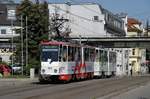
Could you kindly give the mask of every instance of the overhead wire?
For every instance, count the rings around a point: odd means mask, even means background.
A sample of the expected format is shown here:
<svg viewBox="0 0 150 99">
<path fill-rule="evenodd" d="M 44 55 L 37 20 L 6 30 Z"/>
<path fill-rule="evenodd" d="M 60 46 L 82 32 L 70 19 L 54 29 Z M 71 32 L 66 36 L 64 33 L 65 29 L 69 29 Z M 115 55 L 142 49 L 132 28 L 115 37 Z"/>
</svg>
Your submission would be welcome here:
<svg viewBox="0 0 150 99">
<path fill-rule="evenodd" d="M 94 20 L 81 16 L 75 14 L 63 9 L 56 6 L 52 4 L 51 6 L 55 8 L 61 9 L 60 10 L 70 14 L 71 15 L 72 15 L 81 19 L 88 21 L 92 21 L 93 23 Z"/>
<path fill-rule="evenodd" d="M 68 13 L 73 16 L 77 17 L 84 20 L 88 21 L 92 22 L 90 21 L 94 22 L 95 22 L 95 21 L 88 18 L 86 18 L 82 16 L 77 15 L 68 11 L 61 8 L 57 6 L 52 4 L 51 6 L 60 10 L 64 12 L 66 12 L 66 15 Z M 95 33 L 98 34 L 100 33 L 98 33 L 93 31 L 88 28 L 85 27 L 80 25 L 80 24 L 75 23 L 71 21 L 69 22 L 75 25 L 80 28 L 82 27 L 82 29 L 86 30 L 87 32 L 87 30 L 95 34 Z M 100 15 L 100 13 L 93 10 L 84 6 L 85 8 L 93 12 L 93 11 L 98 14 L 99 13 Z M 100 22 L 100 23 L 102 22 L 98 21 L 96 22 Z"/>
</svg>

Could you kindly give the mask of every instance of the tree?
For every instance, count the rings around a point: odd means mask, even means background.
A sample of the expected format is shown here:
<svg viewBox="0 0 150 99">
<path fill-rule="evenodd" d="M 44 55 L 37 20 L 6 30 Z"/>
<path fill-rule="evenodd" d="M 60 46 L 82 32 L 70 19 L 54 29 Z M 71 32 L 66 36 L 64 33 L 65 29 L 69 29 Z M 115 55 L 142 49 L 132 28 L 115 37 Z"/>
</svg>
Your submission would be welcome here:
<svg viewBox="0 0 150 99">
<path fill-rule="evenodd" d="M 48 4 L 45 2 L 41 4 L 37 1 L 38 2 L 34 3 L 29 0 L 23 0 L 19 6 L 18 6 L 17 10 L 17 14 L 18 20 L 22 21 L 21 20 L 20 18 L 22 15 L 23 27 L 23 38 L 24 44 L 25 46 L 26 37 L 25 32 L 26 34 L 26 29 L 27 27 L 28 33 L 27 31 L 28 39 L 28 53 L 29 59 L 28 67 L 33 67 L 37 69 L 40 65 L 40 60 L 39 45 L 40 41 L 45 40 L 43 39 L 48 40 L 48 27 L 49 23 L 48 8 Z M 27 16 L 27 24 L 28 22 L 27 26 L 26 28 L 26 18 Z M 24 49 L 24 54 L 25 52 L 25 47 Z M 19 47 L 18 49 L 20 49 Z"/>
<path fill-rule="evenodd" d="M 61 40 L 65 37 L 68 37 L 71 32 L 69 25 L 66 23 L 70 20 L 68 19 L 67 19 L 60 15 L 56 12 L 52 14 L 51 13 L 50 20 L 50 28 L 51 36 L 50 34 L 51 38 L 59 40 Z"/>
</svg>

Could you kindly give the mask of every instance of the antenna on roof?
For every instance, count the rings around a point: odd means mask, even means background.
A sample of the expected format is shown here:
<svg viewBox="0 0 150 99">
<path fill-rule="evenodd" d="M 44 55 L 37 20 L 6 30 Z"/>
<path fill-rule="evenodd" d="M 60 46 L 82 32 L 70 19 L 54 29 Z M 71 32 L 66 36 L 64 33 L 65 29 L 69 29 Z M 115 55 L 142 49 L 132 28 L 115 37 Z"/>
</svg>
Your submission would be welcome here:
<svg viewBox="0 0 150 99">
<path fill-rule="evenodd" d="M 71 0 L 67 0 L 66 4 L 69 6 L 71 6 Z"/>
</svg>

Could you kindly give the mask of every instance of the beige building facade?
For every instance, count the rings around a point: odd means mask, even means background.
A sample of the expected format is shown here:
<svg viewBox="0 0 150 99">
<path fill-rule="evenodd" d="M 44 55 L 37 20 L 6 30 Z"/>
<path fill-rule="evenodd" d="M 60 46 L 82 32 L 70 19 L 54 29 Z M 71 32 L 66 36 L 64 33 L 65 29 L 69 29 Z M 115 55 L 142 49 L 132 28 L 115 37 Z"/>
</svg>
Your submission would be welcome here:
<svg viewBox="0 0 150 99">
<path fill-rule="evenodd" d="M 141 73 L 142 71 L 141 72 L 142 64 L 145 62 L 146 58 L 146 49 L 138 48 L 130 48 L 129 55 L 129 66 L 130 74 L 137 75 Z M 143 28 L 141 26 L 142 23 L 140 22 L 136 19 L 132 18 L 128 18 L 128 31 L 127 36 L 130 37 L 139 37 L 144 35 Z"/>
</svg>

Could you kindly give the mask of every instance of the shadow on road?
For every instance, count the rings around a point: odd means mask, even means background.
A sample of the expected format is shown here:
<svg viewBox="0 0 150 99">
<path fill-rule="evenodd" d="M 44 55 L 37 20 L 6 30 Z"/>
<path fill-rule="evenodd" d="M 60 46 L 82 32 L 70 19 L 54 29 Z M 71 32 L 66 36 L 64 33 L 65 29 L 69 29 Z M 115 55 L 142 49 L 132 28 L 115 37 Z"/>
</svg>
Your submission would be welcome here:
<svg viewBox="0 0 150 99">
<path fill-rule="evenodd" d="M 66 81 L 46 81 L 42 82 L 36 81 L 38 82 L 32 82 L 31 84 L 43 85 L 47 85 L 52 84 L 57 85 L 61 84 L 60 85 L 64 84 L 75 83 L 85 81 L 93 80 L 94 79 L 89 79 L 87 80 L 73 80 L 68 82 Z"/>
</svg>

